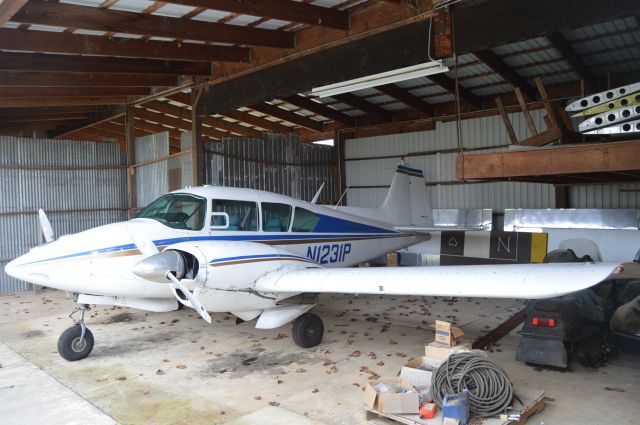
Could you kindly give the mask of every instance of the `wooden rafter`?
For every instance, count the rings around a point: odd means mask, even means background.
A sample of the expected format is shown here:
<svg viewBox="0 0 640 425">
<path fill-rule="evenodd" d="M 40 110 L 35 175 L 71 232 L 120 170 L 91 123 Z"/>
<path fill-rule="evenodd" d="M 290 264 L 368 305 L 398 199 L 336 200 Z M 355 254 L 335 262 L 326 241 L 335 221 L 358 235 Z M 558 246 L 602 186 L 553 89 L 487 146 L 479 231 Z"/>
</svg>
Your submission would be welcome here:
<svg viewBox="0 0 640 425">
<path fill-rule="evenodd" d="M 271 116 L 291 123 L 303 127 L 320 132 L 324 131 L 324 123 L 312 119 L 278 107 L 277 106 L 265 103 L 258 104 L 250 105 L 249 107 L 254 110 Z"/>
<path fill-rule="evenodd" d="M 350 29 L 350 21 L 348 12 L 344 12 L 339 10 L 288 0 L 269 0 L 253 1 L 231 0 L 172 0 L 172 3 L 182 4 L 189 6 L 220 10 L 255 16 L 259 16 L 281 20 L 340 29 L 345 30 Z"/>
<path fill-rule="evenodd" d="M 458 90 L 460 98 L 462 101 L 467 103 L 470 107 L 475 108 L 480 108 L 482 104 L 482 100 L 468 89 L 461 85 L 460 84 Z M 429 79 L 444 89 L 453 94 L 456 94 L 455 81 L 447 76 L 442 74 L 432 75 L 428 76 Z"/>
<path fill-rule="evenodd" d="M 0 52 L 0 70 L 29 71 L 45 71 L 104 73 L 147 74 L 172 74 L 195 75 L 210 75 L 212 71 L 211 63 L 207 62 L 174 61 L 146 59 L 133 59 L 109 57 L 110 58 L 90 56 L 51 55 L 36 53 L 22 53 Z"/>
<path fill-rule="evenodd" d="M 492 51 L 487 49 L 485 50 L 474 52 L 474 55 L 496 73 L 515 87 L 519 87 L 528 100 L 534 100 L 536 97 L 536 93 L 535 88 L 528 83 L 527 80 L 520 76 L 512 69 L 498 56 Z"/>
<path fill-rule="evenodd" d="M 0 98 L 0 108 L 11 107 L 23 107 L 28 108 L 46 106 L 67 106 L 90 105 L 118 105 L 127 103 L 127 98 L 123 96 L 88 96 L 86 97 L 55 97 L 33 98 Z"/>
<path fill-rule="evenodd" d="M 570 42 L 563 36 L 561 32 L 554 32 L 547 35 L 547 37 L 555 49 L 559 51 L 562 56 L 580 76 L 585 82 L 586 87 L 589 91 L 593 91 L 598 87 L 597 82 L 597 78 L 595 75 L 573 48 Z"/>
<path fill-rule="evenodd" d="M 5 50 L 103 56 L 119 56 L 124 57 L 195 61 L 228 61 L 249 62 L 251 57 L 250 49 L 230 46 L 207 45 L 137 39 L 109 38 L 101 36 L 85 35 L 39 31 L 25 31 L 13 29 L 0 29 L 0 49 Z"/>
<path fill-rule="evenodd" d="M 333 98 L 356 108 L 365 113 L 381 119 L 385 122 L 389 122 L 393 121 L 393 113 L 377 105 L 359 97 L 351 93 L 344 93 L 342 94 L 332 96 Z"/>
<path fill-rule="evenodd" d="M 71 27 L 97 31 L 117 32 L 150 36 L 156 36 L 246 45 L 252 45 L 285 48 L 295 47 L 295 33 L 282 31 L 206 22 L 187 19 L 171 18 L 153 15 L 50 2 L 39 0 L 31 0 L 12 18 L 16 22 L 55 26 Z"/>
<path fill-rule="evenodd" d="M 435 111 L 434 106 L 430 104 L 406 90 L 394 84 L 388 84 L 376 87 L 377 90 L 399 101 L 421 113 L 428 116 L 433 115 Z"/>
<path fill-rule="evenodd" d="M 177 76 L 173 75 L 157 75 L 153 74 L 145 75 L 138 74 L 126 75 L 119 74 L 85 73 L 45 72 L 19 71 L 0 71 L 0 86 L 45 87 L 120 87 L 133 86 L 137 87 L 166 86 L 173 86 L 178 84 Z"/>
<path fill-rule="evenodd" d="M 6 23 L 26 4 L 27 0 L 3 0 L 0 4 L 0 28 Z"/>
<path fill-rule="evenodd" d="M 35 87 L 8 87 L 0 86 L 0 98 L 9 97 L 36 97 L 40 98 L 45 97 L 69 97 L 92 96 L 132 96 L 149 95 L 150 91 L 149 87 L 140 87 L 136 86 L 130 87 L 43 87 L 39 86 Z"/>
<path fill-rule="evenodd" d="M 356 125 L 356 118 L 349 115 L 306 97 L 299 95 L 292 95 L 281 99 L 291 104 L 315 113 L 338 122 L 347 126 L 352 127 Z"/>
</svg>

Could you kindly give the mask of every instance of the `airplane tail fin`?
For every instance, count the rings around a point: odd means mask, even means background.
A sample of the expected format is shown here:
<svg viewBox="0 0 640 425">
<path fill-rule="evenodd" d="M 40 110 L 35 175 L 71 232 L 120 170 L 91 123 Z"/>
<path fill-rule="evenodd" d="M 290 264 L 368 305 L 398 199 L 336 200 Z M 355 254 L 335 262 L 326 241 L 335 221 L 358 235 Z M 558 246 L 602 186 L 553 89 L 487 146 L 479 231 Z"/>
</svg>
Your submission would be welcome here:
<svg viewBox="0 0 640 425">
<path fill-rule="evenodd" d="M 433 215 L 430 203 L 429 196 L 425 183 L 423 171 L 402 161 L 397 167 L 387 196 L 383 204 L 379 209 L 387 220 L 393 223 L 411 225 L 419 227 L 434 227 Z"/>
</svg>

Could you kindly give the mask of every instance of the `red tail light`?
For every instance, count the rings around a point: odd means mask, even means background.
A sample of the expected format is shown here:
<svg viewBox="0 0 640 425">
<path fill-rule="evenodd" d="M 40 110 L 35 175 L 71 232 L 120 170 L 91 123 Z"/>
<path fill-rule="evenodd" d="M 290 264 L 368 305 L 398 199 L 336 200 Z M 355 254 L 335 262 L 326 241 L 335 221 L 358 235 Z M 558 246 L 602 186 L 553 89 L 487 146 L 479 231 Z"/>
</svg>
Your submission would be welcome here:
<svg viewBox="0 0 640 425">
<path fill-rule="evenodd" d="M 556 320 L 553 318 L 547 318 L 533 317 L 532 320 L 532 325 L 535 326 L 555 327 L 556 325 Z"/>
</svg>

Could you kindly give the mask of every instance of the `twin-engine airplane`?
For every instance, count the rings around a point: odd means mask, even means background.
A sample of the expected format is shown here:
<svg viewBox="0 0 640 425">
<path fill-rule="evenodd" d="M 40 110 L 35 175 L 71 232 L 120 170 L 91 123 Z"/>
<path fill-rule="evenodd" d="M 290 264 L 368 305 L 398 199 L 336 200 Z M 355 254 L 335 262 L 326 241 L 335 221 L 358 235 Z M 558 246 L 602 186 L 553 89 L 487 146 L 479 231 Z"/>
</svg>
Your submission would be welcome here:
<svg viewBox="0 0 640 425">
<path fill-rule="evenodd" d="M 93 348 L 93 336 L 84 324 L 84 310 L 91 304 L 126 306 L 156 312 L 176 310 L 182 304 L 195 310 L 210 324 L 209 312 L 231 312 L 244 322 L 257 319 L 256 328 L 272 329 L 293 321 L 292 337 L 296 344 L 306 348 L 318 345 L 323 337 L 323 323 L 319 317 L 308 312 L 317 304 L 317 294 L 328 293 L 525 298 L 555 297 L 590 287 L 621 271 L 618 263 L 537 264 L 383 268 L 349 267 L 428 239 L 430 231 L 442 230 L 434 227 L 427 191 L 422 171 L 403 163 L 398 166 L 385 202 L 380 208 L 363 208 L 326 206 L 258 190 L 207 186 L 183 189 L 162 196 L 144 209 L 133 220 L 106 225 L 55 240 L 47 217 L 41 212 L 41 226 L 47 242 L 9 263 L 5 269 L 9 275 L 36 284 L 73 292 L 79 305 L 70 316 L 76 324 L 62 333 L 58 342 L 58 352 L 66 359 L 72 361 L 87 357 Z M 75 312 L 81 312 L 80 319 L 72 318 Z"/>
</svg>

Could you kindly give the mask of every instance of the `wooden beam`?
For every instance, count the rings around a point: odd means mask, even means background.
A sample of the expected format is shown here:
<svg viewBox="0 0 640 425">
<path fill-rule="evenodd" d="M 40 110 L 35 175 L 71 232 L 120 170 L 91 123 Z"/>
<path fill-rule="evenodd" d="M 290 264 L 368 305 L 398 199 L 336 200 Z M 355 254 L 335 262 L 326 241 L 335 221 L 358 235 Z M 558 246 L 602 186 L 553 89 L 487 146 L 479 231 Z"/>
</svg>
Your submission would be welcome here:
<svg viewBox="0 0 640 425">
<path fill-rule="evenodd" d="M 561 146 L 522 151 L 515 151 L 470 155 L 465 155 L 457 159 L 457 177 L 461 180 L 461 167 L 464 160 L 465 179 L 503 179 L 513 177 L 567 175 L 600 172 L 610 172 L 634 170 L 640 170 L 640 140 L 631 141 L 602 143 L 572 146 Z"/>
<path fill-rule="evenodd" d="M 57 138 L 62 138 L 67 134 L 94 126 L 101 123 L 110 121 L 124 116 L 125 112 L 125 105 L 114 105 L 106 109 L 92 114 L 92 116 L 87 120 L 58 130 L 50 133 L 50 137 Z"/>
<path fill-rule="evenodd" d="M 426 44 L 428 39 L 428 26 L 418 23 L 377 34 L 345 44 L 301 57 L 292 62 L 281 63 L 261 70 L 257 73 L 251 73 L 213 85 L 204 94 L 198 113 L 202 115 L 211 115 L 240 107 L 258 103 L 264 100 L 288 96 L 307 91 L 314 87 L 352 79 L 421 63 L 428 60 Z M 412 49 L 400 49 L 396 46 L 412 46 Z"/>
<path fill-rule="evenodd" d="M 105 109 L 104 107 L 98 106 L 72 106 L 68 107 L 43 107 L 21 108 L 4 108 L 0 109 L 0 117 L 16 117 L 23 116 L 27 117 L 32 116 L 51 116 L 59 114 L 74 114 L 78 113 L 99 112 Z"/>
<path fill-rule="evenodd" d="M 102 8 L 80 6 L 69 4 L 55 3 L 39 0 L 31 0 L 11 19 L 15 22 L 63 27 L 79 28 L 89 30 L 166 37 L 179 39 L 198 40 L 211 42 L 274 47 L 281 48 L 295 48 L 295 33 L 281 30 L 271 30 L 246 26 L 233 25 L 167 17 Z"/>
<path fill-rule="evenodd" d="M 588 91 L 594 91 L 598 88 L 597 77 L 589 67 L 576 52 L 569 41 L 563 36 L 561 32 L 554 32 L 547 35 L 547 37 L 555 49 L 559 51 L 562 56 L 580 76 L 585 82 L 586 87 Z"/>
<path fill-rule="evenodd" d="M 474 55 L 496 73 L 515 87 L 520 88 L 524 93 L 528 101 L 536 99 L 536 92 L 534 87 L 529 84 L 527 80 L 519 75 L 512 69 L 498 56 L 492 51 L 488 49 L 480 51 L 474 52 Z"/>
<path fill-rule="evenodd" d="M 547 115 L 549 119 L 549 127 L 555 128 L 559 128 L 558 122 L 556 117 L 555 112 L 550 102 L 550 100 L 547 94 L 546 89 L 540 77 L 536 77 L 534 80 L 541 98 L 543 102 Z"/>
<path fill-rule="evenodd" d="M 84 55 L 166 59 L 171 60 L 200 61 L 228 61 L 249 62 L 251 58 L 250 49 L 239 47 L 195 44 L 114 37 L 110 38 L 101 36 L 70 34 L 72 33 L 57 33 L 46 31 L 27 31 L 12 29 L 0 29 L 0 50 L 58 53 Z"/>
<path fill-rule="evenodd" d="M 283 109 L 271 104 L 263 103 L 247 106 L 254 110 L 291 123 L 303 127 L 320 132 L 324 131 L 324 125 L 323 123 Z"/>
<path fill-rule="evenodd" d="M 191 160 L 192 175 L 191 184 L 194 186 L 200 186 L 204 184 L 204 144 L 202 139 L 203 129 L 201 118 L 196 112 L 202 95 L 202 89 L 192 89 L 191 94 L 192 101 L 191 106 L 192 117 L 191 122 Z"/>
<path fill-rule="evenodd" d="M 356 118 L 330 107 L 324 104 L 302 96 L 297 94 L 287 97 L 283 97 L 282 100 L 299 107 L 315 113 L 343 124 L 349 127 L 354 127 L 356 124 Z"/>
<path fill-rule="evenodd" d="M 624 0 L 612 0 L 605 2 L 598 0 L 535 0 L 495 0 L 455 10 L 455 42 L 458 55 L 484 50 L 494 46 L 532 38 L 565 28 L 575 28 L 616 19 L 622 17 L 640 14 L 640 2 Z"/>
<path fill-rule="evenodd" d="M 128 106 L 125 111 L 125 132 L 126 154 L 126 159 L 128 168 L 127 179 L 128 201 L 128 215 L 130 219 L 133 218 L 137 204 L 137 196 L 135 168 L 132 166 L 136 164 L 135 141 L 136 137 L 135 130 L 135 110 L 132 106 Z"/>
<path fill-rule="evenodd" d="M 81 97 L 92 96 L 96 97 L 105 96 L 145 96 L 151 93 L 149 87 L 68 87 L 4 87 L 0 86 L 0 97 Z"/>
<path fill-rule="evenodd" d="M 192 123 L 179 118 L 172 117 L 158 112 L 154 112 L 150 110 L 146 110 L 141 108 L 136 108 L 136 115 L 145 120 L 154 122 L 186 131 L 191 131 Z M 202 134 L 214 139 L 220 139 L 223 137 L 228 137 L 229 134 L 213 128 L 203 127 Z"/>
<path fill-rule="evenodd" d="M 235 0 L 172 0 L 173 3 L 208 9 L 213 9 L 248 15 L 257 16 L 312 25 L 322 26 L 346 30 L 350 30 L 350 20 L 349 13 L 336 9 L 308 4 L 301 2 L 285 0 L 263 0 L 257 1 Z"/>
<path fill-rule="evenodd" d="M 332 96 L 333 98 L 356 108 L 366 113 L 381 119 L 385 122 L 389 122 L 393 121 L 393 113 L 381 107 L 355 95 L 352 93 L 344 93 L 342 94 Z"/>
<path fill-rule="evenodd" d="M 127 98 L 122 96 L 106 96 L 94 97 L 69 97 L 35 98 L 0 98 L 0 108 L 9 107 L 24 107 L 28 108 L 46 106 L 66 106 L 89 105 L 108 105 L 127 104 Z"/>
<path fill-rule="evenodd" d="M 365 127 L 359 127 L 342 132 L 344 139 L 371 137 L 406 133 L 410 132 L 429 131 L 435 130 L 436 126 L 435 121 L 409 121 L 405 122 L 401 122 Z"/>
<path fill-rule="evenodd" d="M 40 115 L 36 116 L 32 115 L 20 116 L 16 116 L 0 117 L 0 122 L 6 123 L 10 122 L 17 123 L 21 122 L 26 123 L 30 122 L 51 121 L 64 121 L 82 119 L 86 119 L 90 116 L 86 113 L 63 113 L 65 114 L 44 115 Z"/>
<path fill-rule="evenodd" d="M 404 89 L 394 84 L 383 85 L 375 87 L 375 89 L 403 103 L 409 107 L 414 109 L 422 114 L 429 116 L 434 115 L 435 111 L 434 106 L 428 103 L 419 97 Z"/>
<path fill-rule="evenodd" d="M 39 72 L 27 71 L 0 71 L 0 86 L 47 87 L 121 87 L 132 86 L 141 87 L 164 86 L 174 86 L 178 84 L 177 76 L 173 75 L 159 75 L 151 74 L 147 75 L 135 74 L 128 75 L 116 74 L 90 73 Z"/>
<path fill-rule="evenodd" d="M 517 144 L 518 142 L 517 136 L 516 136 L 512 125 L 503 104 L 502 100 L 499 96 L 495 98 L 495 102 L 498 108 L 501 117 L 507 131 L 511 144 Z"/>
<path fill-rule="evenodd" d="M 11 20 L 14 15 L 26 4 L 27 0 L 3 0 L 0 4 L 0 28 L 6 23 Z"/>
<path fill-rule="evenodd" d="M 27 71 L 46 71 L 104 73 L 151 74 L 212 75 L 212 66 L 210 62 L 200 62 L 142 59 L 136 59 L 109 57 L 60 55 L 60 54 L 51 55 L 36 53 L 22 53 L 0 52 L 0 70 Z"/>
<path fill-rule="evenodd" d="M 456 92 L 455 85 L 455 81 L 442 73 L 437 75 L 431 75 L 426 77 L 444 89 L 448 91 L 453 94 L 457 93 Z M 470 106 L 474 108 L 479 108 L 483 105 L 481 99 L 463 86 L 459 84 L 459 88 L 458 90 L 461 100 L 465 102 Z"/>
</svg>

